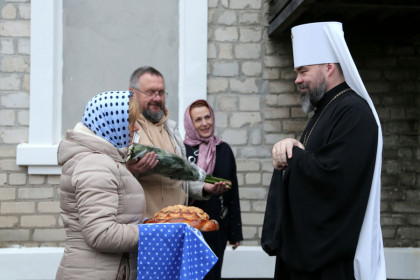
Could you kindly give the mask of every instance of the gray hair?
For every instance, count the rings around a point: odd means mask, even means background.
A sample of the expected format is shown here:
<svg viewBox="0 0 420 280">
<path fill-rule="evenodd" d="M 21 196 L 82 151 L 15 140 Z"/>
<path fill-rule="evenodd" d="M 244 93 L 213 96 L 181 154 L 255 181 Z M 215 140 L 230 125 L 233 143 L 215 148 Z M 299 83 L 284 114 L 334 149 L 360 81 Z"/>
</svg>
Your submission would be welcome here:
<svg viewBox="0 0 420 280">
<path fill-rule="evenodd" d="M 164 80 L 164 78 L 162 74 L 156 69 L 150 66 L 144 66 L 138 68 L 131 74 L 129 83 L 129 87 L 132 88 L 136 89 L 140 89 L 139 79 L 143 74 L 148 73 L 152 75 L 159 76 Z"/>
</svg>

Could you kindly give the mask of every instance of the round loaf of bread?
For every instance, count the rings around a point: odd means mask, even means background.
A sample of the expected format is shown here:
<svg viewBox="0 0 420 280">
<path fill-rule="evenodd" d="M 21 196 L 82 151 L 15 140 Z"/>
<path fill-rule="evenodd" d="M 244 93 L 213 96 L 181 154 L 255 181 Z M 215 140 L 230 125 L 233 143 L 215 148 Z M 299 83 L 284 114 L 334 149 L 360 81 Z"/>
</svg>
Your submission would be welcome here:
<svg viewBox="0 0 420 280">
<path fill-rule="evenodd" d="M 215 220 L 210 220 L 208 214 L 201 209 L 197 207 L 191 206 L 177 205 L 169 206 L 162 209 L 159 212 L 155 213 L 154 217 L 144 221 L 145 224 L 154 223 L 185 223 L 199 230 L 204 232 L 211 231 L 215 231 L 219 229 L 219 223 Z"/>
</svg>

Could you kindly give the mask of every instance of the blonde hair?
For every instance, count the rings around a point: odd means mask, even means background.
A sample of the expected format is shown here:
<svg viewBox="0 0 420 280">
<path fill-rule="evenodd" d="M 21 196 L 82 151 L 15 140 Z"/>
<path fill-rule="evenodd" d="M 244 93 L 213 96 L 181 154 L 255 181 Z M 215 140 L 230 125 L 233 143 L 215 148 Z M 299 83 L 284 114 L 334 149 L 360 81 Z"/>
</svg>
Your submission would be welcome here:
<svg viewBox="0 0 420 280">
<path fill-rule="evenodd" d="M 134 129 L 135 122 L 137 121 L 140 114 L 140 107 L 137 100 L 133 97 L 131 96 L 129 99 L 129 130 L 131 133 Z"/>
</svg>

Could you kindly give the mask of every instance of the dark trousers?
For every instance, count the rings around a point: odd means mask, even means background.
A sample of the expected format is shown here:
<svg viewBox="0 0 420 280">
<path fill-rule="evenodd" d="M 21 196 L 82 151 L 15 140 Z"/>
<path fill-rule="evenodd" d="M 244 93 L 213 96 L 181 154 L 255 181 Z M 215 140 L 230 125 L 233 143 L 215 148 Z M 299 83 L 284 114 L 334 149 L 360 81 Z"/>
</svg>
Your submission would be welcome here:
<svg viewBox="0 0 420 280">
<path fill-rule="evenodd" d="M 321 268 L 314 272 L 297 271 L 291 268 L 278 256 L 276 259 L 275 275 L 274 279 L 277 280 L 354 280 L 353 258 L 351 259 L 340 260 L 333 263 L 327 265 Z"/>
</svg>

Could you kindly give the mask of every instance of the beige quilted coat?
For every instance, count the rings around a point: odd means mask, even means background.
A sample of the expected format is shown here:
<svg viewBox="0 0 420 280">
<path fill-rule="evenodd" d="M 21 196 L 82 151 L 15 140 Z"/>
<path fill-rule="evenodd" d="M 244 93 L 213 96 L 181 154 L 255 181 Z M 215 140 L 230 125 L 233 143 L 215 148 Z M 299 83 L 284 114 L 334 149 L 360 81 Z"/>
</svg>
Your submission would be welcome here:
<svg viewBox="0 0 420 280">
<path fill-rule="evenodd" d="M 73 130 L 67 133 L 67 138 L 60 143 L 58 150 L 58 162 L 63 166 L 60 184 L 60 197 L 61 215 L 66 232 L 66 240 L 64 253 L 55 279 L 116 279 L 119 266 L 124 252 L 129 253 L 130 275 L 129 279 L 136 279 L 136 264 L 138 240 L 139 235 L 137 225 L 142 222 L 145 211 L 145 199 L 142 187 L 125 166 L 124 161 L 127 149 L 118 149 L 104 139 L 93 134 L 84 125 L 79 123 Z"/>
</svg>

